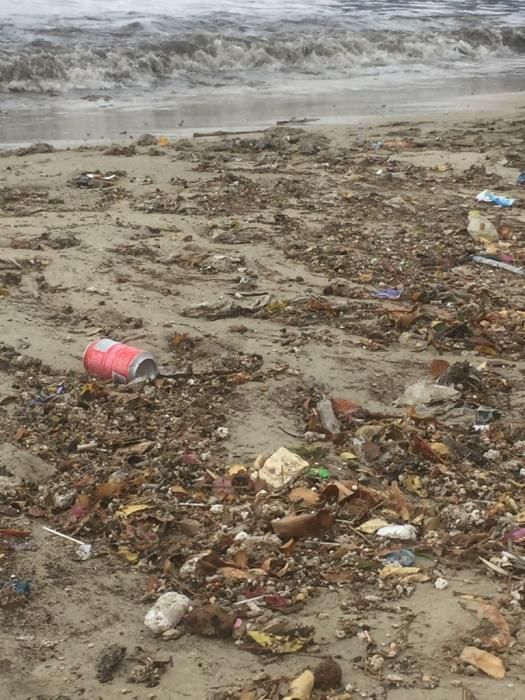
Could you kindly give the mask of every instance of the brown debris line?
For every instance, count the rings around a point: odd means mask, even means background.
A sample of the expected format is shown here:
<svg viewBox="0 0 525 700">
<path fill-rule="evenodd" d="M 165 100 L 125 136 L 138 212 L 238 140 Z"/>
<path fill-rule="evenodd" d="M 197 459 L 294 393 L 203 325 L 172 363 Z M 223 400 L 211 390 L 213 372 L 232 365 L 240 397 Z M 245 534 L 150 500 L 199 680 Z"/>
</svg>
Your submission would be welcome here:
<svg viewBox="0 0 525 700">
<path fill-rule="evenodd" d="M 380 567 L 381 541 L 358 526 L 374 517 L 393 523 L 416 522 L 420 546 L 450 561 L 493 556 L 501 551 L 500 536 L 509 529 L 508 507 L 519 512 L 518 493 L 509 501 L 514 475 L 502 476 L 498 460 L 486 458 L 487 449 L 496 447 L 507 461 L 518 457 L 513 448 L 524 428 L 513 429 L 495 420 L 485 432 L 473 433 L 474 410 L 466 423 L 448 424 L 446 416 L 423 418 L 412 408 L 394 416 L 375 415 L 342 396 L 331 401 L 342 421 L 339 435 L 320 434 L 318 456 L 305 445 L 303 455 L 311 465 L 276 495 L 256 474 L 262 463 L 227 466 L 219 431 L 239 390 L 230 373 L 253 362 L 251 356 L 230 356 L 224 369 L 216 370 L 197 357 L 200 347 L 182 334 L 169 340 L 174 352 L 183 352 L 188 368 L 179 376 L 161 378 L 135 392 L 69 375 L 65 394 L 47 403 L 17 402 L 2 427 L 3 438 L 36 453 L 44 443 L 46 458 L 58 472 L 51 485 L 18 488 L 17 505 L 36 516 L 50 520 L 54 527 L 119 555 L 128 562 L 153 567 L 194 594 L 207 596 L 201 584 L 209 577 L 209 590 L 223 605 L 258 588 L 264 593 L 267 580 L 296 582 L 288 604 L 293 605 L 307 574 L 312 583 L 374 580 Z M 40 364 L 28 362 L 25 390 L 27 397 L 52 393 L 63 379 Z M 333 541 L 315 572 L 306 566 L 312 537 Z M 315 391 L 304 400 L 299 392 L 296 409 L 305 416 L 305 432 L 318 417 Z M 476 372 L 476 387 L 489 386 L 497 397 L 502 381 L 497 373 L 487 368 Z M 27 533 L 4 527 L 6 551 L 13 551 L 13 541 Z M 14 350 L 4 346 L 1 354 L 7 366 L 23 364 Z M 353 550 L 369 563 L 349 569 L 345 555 Z M 468 407 L 470 369 L 462 365 L 463 394 Z M 248 515 L 243 526 L 235 523 L 237 509 L 244 509 Z M 445 381 L 455 366 L 439 379 Z"/>
</svg>

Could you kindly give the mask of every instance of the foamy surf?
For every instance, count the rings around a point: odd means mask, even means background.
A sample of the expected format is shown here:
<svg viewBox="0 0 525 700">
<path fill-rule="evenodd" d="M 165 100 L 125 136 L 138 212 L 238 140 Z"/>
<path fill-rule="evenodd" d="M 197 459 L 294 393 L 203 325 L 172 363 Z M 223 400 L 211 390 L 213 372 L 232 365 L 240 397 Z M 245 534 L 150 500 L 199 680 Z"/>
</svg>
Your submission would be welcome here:
<svg viewBox="0 0 525 700">
<path fill-rule="evenodd" d="M 282 19 L 215 12 L 209 15 L 151 16 L 133 19 L 113 14 L 57 19 L 53 17 L 36 18 L 29 25 L 14 17 L 0 27 L 0 92 L 38 93 L 144 88 L 173 84 L 174 88 L 231 85 L 264 85 L 307 77 L 337 79 L 402 74 L 408 83 L 414 75 L 423 74 L 430 80 L 460 73 L 464 75 L 494 75 L 525 68 L 525 30 L 516 21 L 516 13 L 483 14 L 474 22 L 461 10 L 462 2 L 441 3 L 449 12 L 435 13 L 435 3 L 414 3 L 420 8 L 411 18 L 404 16 L 411 3 L 389 3 L 390 15 L 374 10 L 385 3 L 335 2 L 329 13 L 325 2 L 303 4 L 310 14 Z M 236 4 L 222 0 L 223 7 L 231 10 Z M 492 12 L 499 7 L 510 3 L 492 3 Z M 312 6 L 324 12 L 312 14 Z M 104 6 L 103 0 L 97 0 L 96 6 Z M 367 12 L 362 8 L 367 5 L 373 8 Z"/>
</svg>

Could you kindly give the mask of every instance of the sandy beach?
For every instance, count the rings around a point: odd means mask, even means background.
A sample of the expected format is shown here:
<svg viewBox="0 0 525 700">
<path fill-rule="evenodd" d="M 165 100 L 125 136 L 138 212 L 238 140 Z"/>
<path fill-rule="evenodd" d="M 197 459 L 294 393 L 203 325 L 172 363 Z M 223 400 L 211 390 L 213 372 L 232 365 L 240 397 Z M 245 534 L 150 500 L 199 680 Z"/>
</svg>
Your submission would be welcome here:
<svg viewBox="0 0 525 700">
<path fill-rule="evenodd" d="M 0 488 L 0 580 L 31 581 L 31 594 L 0 591 L 2 697 L 19 700 L 148 698 L 214 700 L 285 697 L 290 680 L 330 655 L 340 664 L 344 679 L 333 689 L 317 688 L 310 697 L 387 700 L 518 700 L 524 696 L 523 545 L 513 544 L 518 561 L 502 558 L 504 535 L 524 525 L 523 276 L 471 260 L 478 253 L 519 268 L 525 262 L 523 190 L 515 182 L 523 167 L 524 101 L 514 96 L 509 107 L 389 120 L 378 116 L 365 125 L 288 124 L 241 134 L 161 133 L 98 146 L 6 148 L 0 153 L 0 434 L 4 442 Z M 130 391 L 85 376 L 82 364 L 83 349 L 96 337 L 109 337 L 151 350 L 165 369 L 159 379 Z M 218 605 L 234 620 L 225 633 L 183 624 L 165 639 L 145 629 L 143 616 L 163 591 L 187 594 L 194 606 Z M 302 455 L 310 467 L 284 488 L 254 486 L 250 474 L 281 446 Z M 253 629 L 284 637 L 297 627 L 311 629 L 312 640 L 296 653 L 268 653 L 247 635 Z M 278 538 L 273 522 L 289 515 L 324 512 L 331 525 L 304 536 Z M 475 207 L 499 230 L 496 242 L 476 241 L 467 233 L 468 212 Z M 386 524 L 413 524 L 417 538 L 409 542 L 383 540 L 369 522 L 375 518 Z M 401 546 L 416 553 L 407 576 L 385 571 L 384 557 Z M 450 391 L 446 399 L 403 401 L 405 390 L 416 382 Z M 127 647 L 125 658 L 104 677 L 97 661 L 108 644 Z M 79 561 L 73 545 L 42 530 L 43 524 L 94 545 L 90 559 Z M 511 209 L 476 202 L 476 194 L 487 189 L 518 200 Z M 470 646 L 485 651 L 498 670 L 489 674 L 464 658 Z M 323 422 L 318 403 L 327 399 L 333 410 L 334 431 Z M 184 566 L 197 555 L 207 564 L 189 574 Z M 23 462 L 29 454 L 43 462 L 41 470 Z M 480 408 L 489 416 L 478 431 Z M 145 507 L 123 516 L 130 504 Z"/>
</svg>

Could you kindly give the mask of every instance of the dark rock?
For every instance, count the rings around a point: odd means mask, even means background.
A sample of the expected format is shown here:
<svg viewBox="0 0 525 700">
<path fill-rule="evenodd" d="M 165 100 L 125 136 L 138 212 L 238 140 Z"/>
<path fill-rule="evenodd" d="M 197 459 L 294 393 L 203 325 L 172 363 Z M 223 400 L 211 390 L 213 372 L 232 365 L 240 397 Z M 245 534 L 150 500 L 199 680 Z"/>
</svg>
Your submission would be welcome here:
<svg viewBox="0 0 525 700">
<path fill-rule="evenodd" d="M 126 653 L 126 647 L 115 644 L 103 648 L 98 657 L 96 663 L 96 678 L 102 683 L 110 681 L 113 677 L 114 672 L 123 659 Z"/>
</svg>

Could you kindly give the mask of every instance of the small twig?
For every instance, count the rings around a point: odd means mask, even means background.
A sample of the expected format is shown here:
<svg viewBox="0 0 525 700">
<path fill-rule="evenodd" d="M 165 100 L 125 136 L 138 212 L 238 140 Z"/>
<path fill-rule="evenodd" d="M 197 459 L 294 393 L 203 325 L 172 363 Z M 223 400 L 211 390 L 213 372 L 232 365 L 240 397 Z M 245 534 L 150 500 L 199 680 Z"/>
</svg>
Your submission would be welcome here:
<svg viewBox="0 0 525 700">
<path fill-rule="evenodd" d="M 193 138 L 219 137 L 230 136 L 250 135 L 251 134 L 264 133 L 267 129 L 261 129 L 257 130 L 237 131 L 225 131 L 203 132 L 193 132 Z"/>
<path fill-rule="evenodd" d="M 361 532 L 351 525 L 349 521 L 341 519 L 336 519 L 336 522 L 346 524 L 354 533 L 360 537 L 369 545 L 373 547 L 374 543 Z"/>
<path fill-rule="evenodd" d="M 295 434 L 290 432 L 286 430 L 280 426 L 278 426 L 278 429 L 285 434 L 296 439 L 301 439 L 304 437 L 301 435 Z"/>
</svg>

